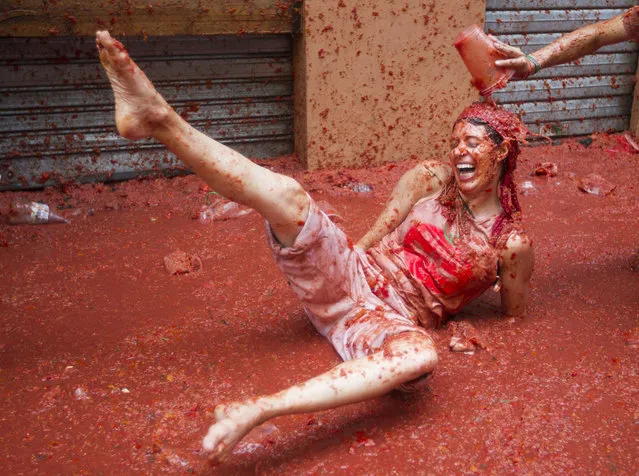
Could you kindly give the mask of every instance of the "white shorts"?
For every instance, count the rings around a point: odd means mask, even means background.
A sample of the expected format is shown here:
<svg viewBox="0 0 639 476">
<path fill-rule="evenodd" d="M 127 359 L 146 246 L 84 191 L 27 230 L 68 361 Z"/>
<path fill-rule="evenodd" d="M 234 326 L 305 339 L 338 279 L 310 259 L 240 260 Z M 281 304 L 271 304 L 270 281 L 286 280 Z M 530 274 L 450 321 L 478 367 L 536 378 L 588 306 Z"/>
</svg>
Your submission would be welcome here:
<svg viewBox="0 0 639 476">
<path fill-rule="evenodd" d="M 417 332 L 431 338 L 410 313 L 395 290 L 387 286 L 384 290 L 384 300 L 373 293 L 370 287 L 385 279 L 369 261 L 365 252 L 354 246 L 346 234 L 331 221 L 311 198 L 308 218 L 292 246 L 284 247 L 277 242 L 267 222 L 267 238 L 277 265 L 286 277 L 292 289 L 302 303 L 310 319 L 319 332 L 330 340 L 337 353 L 345 360 L 364 357 L 380 349 L 387 338 L 405 332 Z"/>
</svg>

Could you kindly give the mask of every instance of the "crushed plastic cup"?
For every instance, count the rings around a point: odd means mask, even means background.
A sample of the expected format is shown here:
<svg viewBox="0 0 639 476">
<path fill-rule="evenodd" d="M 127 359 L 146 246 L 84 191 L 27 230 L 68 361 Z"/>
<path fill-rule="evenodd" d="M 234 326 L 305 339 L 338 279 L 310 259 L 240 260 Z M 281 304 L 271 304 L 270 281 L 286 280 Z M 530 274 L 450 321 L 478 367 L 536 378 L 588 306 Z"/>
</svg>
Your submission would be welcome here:
<svg viewBox="0 0 639 476">
<path fill-rule="evenodd" d="M 494 62 L 499 59 L 503 59 L 506 57 L 494 47 L 489 37 L 476 24 L 461 31 L 456 38 L 454 44 L 466 66 L 473 78 L 472 83 L 479 91 L 481 96 L 488 96 L 495 90 L 506 86 L 507 82 L 514 74 L 513 70 L 502 68 L 495 66 Z"/>
<path fill-rule="evenodd" d="M 373 189 L 373 188 L 370 184 L 358 182 L 352 182 L 348 184 L 345 187 L 355 192 L 360 193 L 370 193 Z"/>
<path fill-rule="evenodd" d="M 212 203 L 213 204 L 203 206 L 197 217 L 198 221 L 203 224 L 206 224 L 214 221 L 227 220 L 247 215 L 253 212 L 251 208 L 244 207 L 235 202 L 225 200 L 220 198 Z"/>
<path fill-rule="evenodd" d="M 470 322 L 464 321 L 451 321 L 448 328 L 451 329 L 453 334 L 449 345 L 450 349 L 454 352 L 459 352 L 472 353 L 476 348 L 487 349 L 488 347 L 484 337 L 476 329 Z"/>
<path fill-rule="evenodd" d="M 9 221 L 9 225 L 19 225 L 26 224 L 30 225 L 49 224 L 60 224 L 69 223 L 66 219 L 53 212 L 48 205 L 37 202 L 22 200 L 17 200 L 11 203 Z"/>
<path fill-rule="evenodd" d="M 616 185 L 615 185 L 604 178 L 597 174 L 592 173 L 580 178 L 577 182 L 577 187 L 583 192 L 594 195 L 604 197 L 612 193 L 616 189 Z"/>
<path fill-rule="evenodd" d="M 449 344 L 451 351 L 456 352 L 473 354 L 475 350 L 475 346 L 472 342 L 465 338 L 457 336 L 453 336 Z"/>
</svg>

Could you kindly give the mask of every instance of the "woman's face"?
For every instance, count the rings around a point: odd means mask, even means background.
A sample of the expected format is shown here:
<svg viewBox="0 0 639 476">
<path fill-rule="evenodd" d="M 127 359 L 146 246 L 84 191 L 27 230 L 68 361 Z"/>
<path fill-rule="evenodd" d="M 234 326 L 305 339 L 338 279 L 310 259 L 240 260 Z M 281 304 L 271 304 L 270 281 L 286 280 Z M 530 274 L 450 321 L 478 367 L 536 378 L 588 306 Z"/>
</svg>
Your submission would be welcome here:
<svg viewBox="0 0 639 476">
<path fill-rule="evenodd" d="M 454 127 L 451 139 L 451 145 L 450 160 L 459 189 L 463 196 L 471 198 L 483 193 L 497 193 L 500 176 L 501 161 L 506 157 L 508 150 L 504 143 L 499 147 L 492 141 L 485 127 L 465 121 L 460 121 Z"/>
</svg>

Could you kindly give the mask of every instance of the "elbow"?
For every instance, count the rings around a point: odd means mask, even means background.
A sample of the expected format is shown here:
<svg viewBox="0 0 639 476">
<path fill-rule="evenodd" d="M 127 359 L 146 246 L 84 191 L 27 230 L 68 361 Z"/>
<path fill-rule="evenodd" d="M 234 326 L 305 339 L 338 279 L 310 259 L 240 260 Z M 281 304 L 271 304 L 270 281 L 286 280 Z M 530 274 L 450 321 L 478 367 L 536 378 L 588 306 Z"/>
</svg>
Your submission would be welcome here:
<svg viewBox="0 0 639 476">
<path fill-rule="evenodd" d="M 508 292 L 502 288 L 506 292 L 501 295 L 502 312 L 504 316 L 513 317 L 522 317 L 525 315 L 528 301 L 528 290 L 512 291 Z"/>
<path fill-rule="evenodd" d="M 526 313 L 527 304 L 527 300 L 525 295 L 521 295 L 515 300 L 510 300 L 506 302 L 502 302 L 502 309 L 503 315 L 510 317 L 523 317 Z"/>
<path fill-rule="evenodd" d="M 590 45 L 588 49 L 589 53 L 594 53 L 601 48 L 606 44 L 601 34 L 595 34 L 592 38 Z"/>
<path fill-rule="evenodd" d="M 504 308 L 502 309 L 503 313 L 504 316 L 509 317 L 524 317 L 526 313 L 526 309 L 524 305 L 520 307 L 510 308 Z"/>
</svg>

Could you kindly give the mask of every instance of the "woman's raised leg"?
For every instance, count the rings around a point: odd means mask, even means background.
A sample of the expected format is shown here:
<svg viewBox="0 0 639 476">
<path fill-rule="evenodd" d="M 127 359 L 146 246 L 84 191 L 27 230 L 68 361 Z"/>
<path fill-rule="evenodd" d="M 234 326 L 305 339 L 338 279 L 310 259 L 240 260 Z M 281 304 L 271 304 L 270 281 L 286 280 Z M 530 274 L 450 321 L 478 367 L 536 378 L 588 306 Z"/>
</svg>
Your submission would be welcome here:
<svg viewBox="0 0 639 476">
<path fill-rule="evenodd" d="M 227 198 L 251 207 L 268 220 L 278 240 L 285 246 L 291 246 L 308 216 L 309 202 L 307 194 L 294 179 L 273 172 L 257 165 L 240 154 L 196 130 L 174 111 L 157 91 L 142 70 L 134 63 L 121 43 L 111 37 L 107 31 L 96 32 L 96 40 L 101 62 L 107 74 L 115 96 L 116 124 L 120 135 L 131 140 L 152 137 L 160 141 L 209 185 L 213 190 Z"/>
<path fill-rule="evenodd" d="M 106 32 L 98 32 L 96 36 L 101 59 L 114 91 L 116 106 L 116 124 L 120 135 L 132 140 L 151 137 L 160 141 L 198 174 L 213 190 L 230 199 L 252 207 L 267 219 L 279 241 L 286 246 L 291 245 L 307 218 L 309 203 L 306 193 L 296 181 L 258 166 L 238 153 L 208 137 L 191 127 L 173 110 L 156 90 L 146 76 L 130 58 L 124 47 Z M 389 339 L 382 350 L 364 358 L 345 362 L 319 376 L 275 394 L 237 403 L 218 406 L 215 411 L 216 423 L 211 426 L 202 446 L 218 458 L 233 448 L 238 441 L 255 426 L 277 416 L 301 412 L 319 411 L 376 397 L 432 371 L 437 363 L 437 354 L 430 339 L 420 332 L 408 332 Z"/>
<path fill-rule="evenodd" d="M 331 370 L 300 384 L 291 387 L 278 393 L 228 405 L 219 405 L 215 410 L 216 423 L 211 426 L 203 442 L 204 451 L 211 452 L 214 459 L 219 459 L 232 449 L 252 428 L 274 417 L 295 413 L 320 411 L 377 397 L 405 383 L 416 379 L 432 371 L 437 364 L 437 353 L 429 337 L 417 332 L 407 332 L 387 339 L 383 349 L 366 357 L 344 362 Z"/>
</svg>

